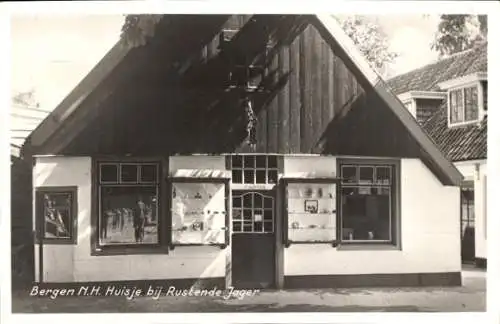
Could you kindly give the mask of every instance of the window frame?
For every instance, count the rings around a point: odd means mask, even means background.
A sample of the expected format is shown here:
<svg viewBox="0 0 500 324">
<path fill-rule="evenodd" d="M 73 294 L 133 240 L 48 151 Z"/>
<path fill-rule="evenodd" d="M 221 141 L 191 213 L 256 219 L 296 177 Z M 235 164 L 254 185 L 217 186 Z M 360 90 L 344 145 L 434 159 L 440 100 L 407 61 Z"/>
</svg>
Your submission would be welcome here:
<svg viewBox="0 0 500 324">
<path fill-rule="evenodd" d="M 35 221 L 36 230 L 35 241 L 37 244 L 50 245 L 78 245 L 78 186 L 41 186 L 35 188 Z M 71 197 L 71 202 L 69 220 L 71 232 L 70 230 L 70 238 L 49 238 L 45 237 L 45 223 L 43 199 L 43 195 L 48 194 L 61 194 L 63 193 L 68 193 Z"/>
<path fill-rule="evenodd" d="M 405 107 L 411 114 L 416 120 L 417 116 L 417 107 L 416 100 L 415 98 L 411 98 L 403 101 L 402 102 Z"/>
<path fill-rule="evenodd" d="M 338 249 L 360 248 L 363 249 L 373 247 L 372 246 L 402 250 L 401 225 L 402 221 L 401 216 L 401 163 L 400 159 L 380 158 L 367 159 L 365 158 L 337 158 L 337 168 L 340 180 L 340 183 L 337 187 L 337 236 L 339 244 Z M 343 240 L 343 225 L 342 192 L 345 187 L 343 183 L 342 174 L 342 166 L 353 166 L 359 168 L 365 166 L 372 166 L 376 167 L 385 166 L 391 166 L 392 168 L 390 194 L 391 192 L 390 209 L 391 239 L 382 241 L 362 240 Z M 358 187 L 364 185 L 357 183 Z M 372 184 L 371 186 L 377 186 Z"/>
<path fill-rule="evenodd" d="M 229 156 L 229 170 L 231 170 L 231 183 L 237 185 L 248 185 L 252 186 L 271 185 L 273 186 L 278 184 L 279 180 L 279 169 L 280 171 L 279 162 L 279 155 L 255 154 L 233 154 Z M 253 174 L 253 182 L 245 182 L 245 171 L 251 171 Z M 265 182 L 257 182 L 257 171 L 265 172 Z M 265 166 L 263 167 L 257 166 L 257 158 L 265 158 Z M 235 182 L 234 177 L 235 172 L 239 172 L 241 175 L 241 181 Z M 234 167 L 234 159 L 241 158 L 241 166 Z M 275 182 L 270 182 L 271 178 L 270 173 L 275 172 L 276 177 Z M 253 159 L 253 166 L 247 166 L 247 162 L 250 158 Z M 269 159 L 275 159 L 275 166 L 270 166 Z"/>
<path fill-rule="evenodd" d="M 474 181 L 464 181 L 460 187 L 460 226 L 461 240 L 464 236 L 466 228 L 471 228 L 475 230 L 476 224 L 475 206 L 476 200 L 475 198 L 476 194 L 474 186 Z M 466 193 L 469 193 L 472 192 L 472 199 L 465 197 Z M 467 213 L 468 214 L 464 215 L 464 207 L 468 208 L 467 209 Z M 470 211 L 470 207 L 472 207 L 472 214 Z"/>
<path fill-rule="evenodd" d="M 224 184 L 225 204 L 225 226 L 224 243 L 212 243 L 208 244 L 200 243 L 173 243 L 172 238 L 173 233 L 172 226 L 172 220 L 173 222 L 172 212 L 169 213 L 170 216 L 167 221 L 168 223 L 168 248 L 173 251 L 176 247 L 197 246 L 209 246 L 220 247 L 220 249 L 224 249 L 229 245 L 230 235 L 229 225 L 231 220 L 230 213 L 231 208 L 230 201 L 231 197 L 230 178 L 220 178 L 208 177 L 204 178 L 188 177 L 168 177 L 168 205 L 171 209 L 172 206 L 173 186 L 176 183 L 220 183 Z"/>
<path fill-rule="evenodd" d="M 483 178 L 484 183 L 483 186 L 483 206 L 484 222 L 483 227 L 484 233 L 484 237 L 486 241 L 487 238 L 487 234 L 488 230 L 487 229 L 488 209 L 487 202 L 488 198 L 487 183 L 487 175 L 484 175 Z"/>
<path fill-rule="evenodd" d="M 448 127 L 457 127 L 466 125 L 473 124 L 480 122 L 483 118 L 483 116 L 487 114 L 484 109 L 484 98 L 483 87 L 480 81 L 476 81 L 468 83 L 459 86 L 453 87 L 447 90 L 447 121 Z M 474 119 L 466 120 L 466 105 L 465 90 L 469 88 L 476 88 L 477 92 L 477 117 Z M 463 118 L 461 121 L 452 122 L 452 111 L 451 94 L 456 91 L 460 91 L 462 98 L 461 103 L 462 105 L 460 113 Z"/>
<path fill-rule="evenodd" d="M 338 203 L 339 198 L 338 196 L 340 184 L 340 178 L 289 178 L 285 177 L 281 179 L 282 186 L 282 191 L 281 196 L 284 197 L 282 204 L 283 204 L 283 222 L 282 231 L 283 243 L 286 248 L 290 247 L 293 244 L 331 244 L 334 248 L 340 243 L 338 235 L 339 214 Z M 324 184 L 335 185 L 336 202 L 335 207 L 335 212 L 334 221 L 336 225 L 335 233 L 331 233 L 336 236 L 330 240 L 318 241 L 292 241 L 289 237 L 289 229 L 288 225 L 289 219 L 288 196 L 288 184 Z"/>
<path fill-rule="evenodd" d="M 105 157 L 101 158 L 93 158 L 92 171 L 92 202 L 91 225 L 91 256 L 127 255 L 142 254 L 168 254 L 168 218 L 165 212 L 169 207 L 162 204 L 165 202 L 165 195 L 163 175 L 167 163 L 163 158 L 151 157 L 123 157 L 115 158 Z M 105 186 L 117 186 L 132 187 L 136 186 L 151 187 L 156 186 L 157 196 L 157 225 L 158 239 L 157 243 L 146 243 L 136 244 L 132 243 L 114 244 L 102 244 L 100 241 L 101 203 L 101 183 Z M 156 165 L 156 182 L 140 182 L 140 166 L 137 171 L 138 178 L 136 183 L 126 181 L 121 184 L 121 165 Z M 110 181 L 100 182 L 101 178 L 100 165 L 118 165 L 117 176 L 117 182 Z"/>
</svg>

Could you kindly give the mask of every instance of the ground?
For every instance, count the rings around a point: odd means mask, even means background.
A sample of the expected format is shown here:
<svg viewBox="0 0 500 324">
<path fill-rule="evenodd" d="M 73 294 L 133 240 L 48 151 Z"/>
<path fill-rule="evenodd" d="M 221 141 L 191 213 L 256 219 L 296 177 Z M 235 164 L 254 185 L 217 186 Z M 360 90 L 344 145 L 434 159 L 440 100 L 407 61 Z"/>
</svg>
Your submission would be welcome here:
<svg viewBox="0 0 500 324">
<path fill-rule="evenodd" d="M 162 297 L 155 299 L 148 297 L 140 297 L 130 300 L 124 297 L 59 297 L 55 299 L 44 297 L 29 297 L 27 291 L 17 291 L 13 293 L 13 313 L 90 313 L 137 312 L 306 312 L 310 311 L 321 312 L 361 312 L 365 311 L 378 312 L 464 312 L 485 311 L 486 305 L 486 271 L 466 266 L 463 271 L 463 287 L 394 288 L 296 290 L 260 292 L 251 297 L 226 299 L 222 297 Z"/>
</svg>

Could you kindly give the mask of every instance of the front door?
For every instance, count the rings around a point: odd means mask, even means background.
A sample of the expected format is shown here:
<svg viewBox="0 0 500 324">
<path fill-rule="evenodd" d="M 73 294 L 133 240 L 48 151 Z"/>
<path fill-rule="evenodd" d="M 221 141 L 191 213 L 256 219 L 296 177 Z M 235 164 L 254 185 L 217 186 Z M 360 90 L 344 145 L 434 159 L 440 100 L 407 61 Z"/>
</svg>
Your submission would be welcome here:
<svg viewBox="0 0 500 324">
<path fill-rule="evenodd" d="M 234 190 L 232 192 L 232 262 L 231 266 L 232 272 L 232 286 L 241 289 L 252 289 L 275 288 L 275 246 L 276 242 L 275 235 L 276 230 L 275 217 L 275 191 L 256 191 Z"/>
</svg>

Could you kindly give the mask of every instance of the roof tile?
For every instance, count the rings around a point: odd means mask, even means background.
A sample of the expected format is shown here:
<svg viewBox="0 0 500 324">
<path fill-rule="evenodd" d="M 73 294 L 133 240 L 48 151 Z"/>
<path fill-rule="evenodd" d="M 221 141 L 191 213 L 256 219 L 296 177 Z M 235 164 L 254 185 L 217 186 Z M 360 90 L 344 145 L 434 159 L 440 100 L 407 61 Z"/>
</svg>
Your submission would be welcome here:
<svg viewBox="0 0 500 324">
<path fill-rule="evenodd" d="M 411 91 L 435 91 L 439 90 L 437 85 L 441 82 L 479 72 L 487 72 L 487 43 L 485 42 L 474 48 L 451 56 L 420 68 L 392 78 L 387 83 L 391 89 L 396 95 Z M 456 127 L 448 127 L 447 116 L 447 101 L 445 99 L 439 108 L 422 126 L 441 150 L 453 162 L 461 161 L 483 159 L 487 158 L 487 116 L 479 123 Z"/>
<path fill-rule="evenodd" d="M 487 43 L 485 42 L 470 50 L 458 53 L 449 57 L 397 76 L 391 79 L 387 82 L 391 89 L 396 95 L 410 91 L 418 90 L 421 91 L 434 91 L 438 90 L 437 84 L 444 81 L 463 76 L 477 72 L 487 72 Z"/>
</svg>

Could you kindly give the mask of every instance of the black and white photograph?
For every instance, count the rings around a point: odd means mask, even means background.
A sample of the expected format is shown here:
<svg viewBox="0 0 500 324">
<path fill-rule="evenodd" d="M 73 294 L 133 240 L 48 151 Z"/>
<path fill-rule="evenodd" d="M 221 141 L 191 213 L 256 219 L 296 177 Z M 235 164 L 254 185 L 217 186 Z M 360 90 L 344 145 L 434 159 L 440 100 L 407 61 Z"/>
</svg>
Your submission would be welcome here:
<svg viewBox="0 0 500 324">
<path fill-rule="evenodd" d="M 488 255 L 488 193 L 488 66 L 490 13 L 486 10 L 464 11 L 366 12 L 323 11 L 298 13 L 260 12 L 154 12 L 124 12 L 53 14 L 49 12 L 10 15 L 11 88 L 8 100 L 10 155 L 11 314 L 162 313 L 317 313 L 487 313 Z"/>
</svg>

